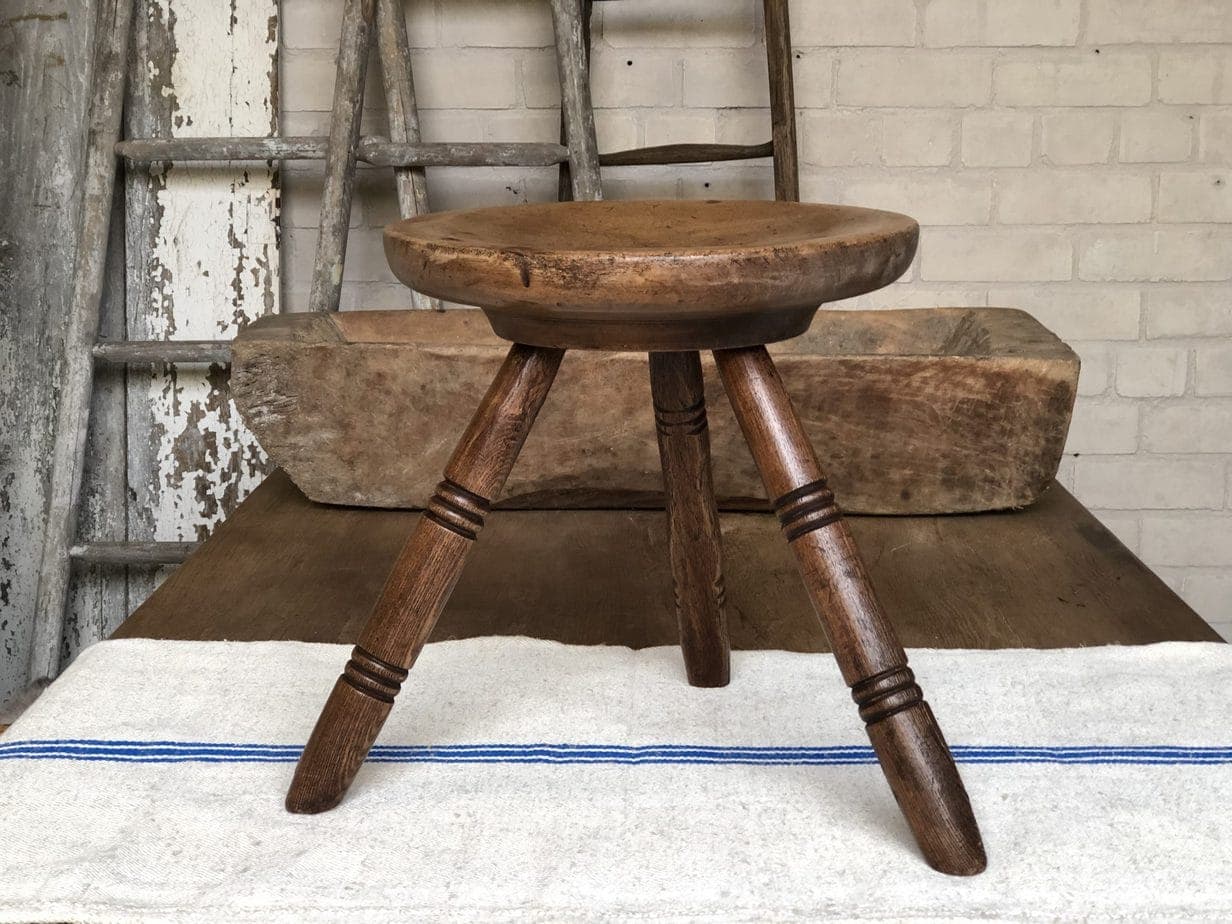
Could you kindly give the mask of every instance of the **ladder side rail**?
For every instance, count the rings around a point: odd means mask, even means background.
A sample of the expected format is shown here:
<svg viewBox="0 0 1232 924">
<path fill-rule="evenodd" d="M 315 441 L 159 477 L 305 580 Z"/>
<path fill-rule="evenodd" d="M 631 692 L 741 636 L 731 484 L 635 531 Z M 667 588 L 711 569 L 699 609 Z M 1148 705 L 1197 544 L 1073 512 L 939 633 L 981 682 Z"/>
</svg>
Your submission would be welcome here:
<svg viewBox="0 0 1232 924">
<path fill-rule="evenodd" d="M 69 551 L 76 528 L 94 376 L 91 349 L 98 335 L 116 171 L 114 147 L 120 133 L 127 69 L 128 50 L 135 0 L 102 0 L 99 6 L 96 47 L 84 169 L 81 220 L 77 234 L 72 293 L 60 373 L 46 528 L 41 556 L 32 640 L 28 663 L 29 680 L 35 683 L 51 679 L 58 673 L 66 602 L 71 570 Z"/>
<path fill-rule="evenodd" d="M 583 45 L 588 76 L 591 62 L 592 26 L 594 8 L 594 0 L 581 0 L 581 11 L 583 34 Z M 571 174 L 568 158 L 559 165 L 558 178 L 558 201 L 569 201 L 573 199 Z M 559 139 L 562 146 L 567 144 L 566 124 L 567 114 L 562 103 L 560 112 Z M 602 167 L 602 160 L 600 156 L 600 164 Z"/>
<path fill-rule="evenodd" d="M 409 40 L 403 11 L 397 0 L 377 0 L 377 46 L 388 113 L 390 141 L 418 146 L 422 139 L 411 65 Z M 419 166 L 394 168 L 401 216 L 407 218 L 429 213 L 430 207 L 425 171 Z"/>
<path fill-rule="evenodd" d="M 376 21 L 378 57 L 386 102 L 390 140 L 394 142 L 418 144 L 421 140 L 421 131 L 413 78 L 405 15 L 401 0 L 377 0 Z M 428 213 L 430 209 L 425 169 L 421 166 L 394 168 L 400 215 L 404 219 Z M 441 301 L 412 289 L 411 294 L 412 308 L 442 310 Z"/>
<path fill-rule="evenodd" d="M 799 201 L 800 197 L 792 47 L 788 0 L 764 0 L 765 40 L 768 68 L 771 108 L 775 198 L 786 201 Z"/>
<path fill-rule="evenodd" d="M 361 123 L 365 80 L 375 14 L 375 0 L 345 0 L 336 72 L 329 139 L 325 162 L 325 179 L 322 196 L 317 247 L 308 306 L 310 311 L 333 312 L 339 309 Z"/>
<path fill-rule="evenodd" d="M 586 0 L 549 0 L 554 26 L 556 55 L 560 82 L 562 119 L 566 145 L 569 150 L 569 180 L 573 199 L 579 201 L 603 199 L 594 118 L 589 79 L 589 44 L 583 5 L 590 11 Z"/>
</svg>

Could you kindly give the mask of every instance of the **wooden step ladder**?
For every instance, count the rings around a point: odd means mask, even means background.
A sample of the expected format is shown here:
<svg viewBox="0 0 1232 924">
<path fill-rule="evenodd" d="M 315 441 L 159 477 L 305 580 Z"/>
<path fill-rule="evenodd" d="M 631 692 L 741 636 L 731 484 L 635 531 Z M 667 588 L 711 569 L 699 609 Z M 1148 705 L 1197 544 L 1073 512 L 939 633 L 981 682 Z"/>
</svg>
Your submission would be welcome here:
<svg viewBox="0 0 1232 924">
<path fill-rule="evenodd" d="M 559 143 L 428 143 L 421 140 L 406 24 L 400 0 L 345 0 L 328 137 L 120 138 L 135 0 L 101 0 L 99 13 L 83 182 L 82 212 L 75 243 L 77 253 L 61 371 L 47 515 L 28 672 L 30 683 L 46 682 L 58 675 L 67 594 L 74 560 L 120 565 L 178 564 L 197 546 L 190 542 L 77 541 L 76 531 L 96 364 L 205 363 L 230 364 L 230 341 L 100 341 L 99 326 L 118 155 L 134 163 L 323 160 L 325 172 L 317 248 L 308 306 L 313 311 L 338 311 L 357 161 L 394 169 L 400 214 L 406 218 L 428 211 L 425 166 L 560 166 L 562 198 L 589 200 L 602 198 L 600 166 L 666 165 L 773 157 L 776 199 L 798 200 L 798 172 L 788 0 L 763 0 L 773 133 L 772 140 L 758 145 L 680 144 L 598 154 L 589 82 L 590 23 L 594 0 L 550 0 L 561 92 L 561 139 Z M 389 137 L 360 137 L 366 71 L 374 34 L 388 111 Z M 413 292 L 416 308 L 439 308 L 437 301 Z"/>
</svg>

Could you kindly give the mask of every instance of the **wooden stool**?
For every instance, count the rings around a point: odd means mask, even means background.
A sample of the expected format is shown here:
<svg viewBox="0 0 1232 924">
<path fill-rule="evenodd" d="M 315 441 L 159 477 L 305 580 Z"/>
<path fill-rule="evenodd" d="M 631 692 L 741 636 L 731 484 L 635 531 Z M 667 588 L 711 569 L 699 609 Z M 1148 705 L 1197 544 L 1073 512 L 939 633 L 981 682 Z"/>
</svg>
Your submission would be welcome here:
<svg viewBox="0 0 1232 924">
<path fill-rule="evenodd" d="M 918 224 L 903 215 L 855 208 L 780 202 L 653 201 L 560 203 L 440 213 L 400 222 L 385 230 L 386 254 L 400 280 L 429 295 L 482 306 L 497 334 L 514 342 L 399 558 L 300 759 L 286 802 L 291 812 L 320 812 L 338 805 L 383 725 L 401 686 L 442 610 L 546 396 L 566 349 L 647 350 L 667 502 L 671 556 L 683 654 L 690 684 L 722 687 L 730 679 L 719 527 L 713 490 L 699 350 L 714 350 L 719 373 L 888 781 L 930 865 L 959 876 L 979 873 L 986 863 L 978 828 L 953 759 L 890 624 L 875 598 L 856 547 L 764 344 L 804 332 L 820 304 L 874 290 L 895 280 L 911 263 L 918 237 Z"/>
</svg>

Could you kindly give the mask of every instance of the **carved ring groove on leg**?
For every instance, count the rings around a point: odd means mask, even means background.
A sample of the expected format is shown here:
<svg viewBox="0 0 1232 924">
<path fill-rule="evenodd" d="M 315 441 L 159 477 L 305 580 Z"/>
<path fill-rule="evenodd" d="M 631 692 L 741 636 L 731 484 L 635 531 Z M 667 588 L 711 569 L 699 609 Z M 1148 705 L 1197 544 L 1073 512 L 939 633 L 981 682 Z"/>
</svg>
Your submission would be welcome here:
<svg viewBox="0 0 1232 924">
<path fill-rule="evenodd" d="M 689 407 L 679 410 L 666 409 L 655 403 L 654 408 L 657 430 L 664 435 L 669 435 L 677 429 L 682 430 L 685 435 L 693 436 L 698 435 L 707 430 L 707 414 L 704 398 Z"/>
<path fill-rule="evenodd" d="M 688 681 L 694 686 L 717 687 L 726 685 L 730 678 L 730 646 L 726 621 L 720 528 L 713 486 L 705 391 L 700 355 L 694 351 L 651 352 L 649 359 L 651 394 L 665 495 L 675 608 Z"/>
<path fill-rule="evenodd" d="M 923 702 L 922 690 L 915 681 L 913 671 L 907 666 L 889 669 L 859 682 L 851 688 L 852 696 L 859 709 L 859 714 L 868 727 Z"/>
<path fill-rule="evenodd" d="M 358 692 L 385 703 L 392 704 L 408 674 L 407 670 L 383 660 L 357 645 L 345 667 L 341 679 Z"/>
<path fill-rule="evenodd" d="M 441 526 L 473 542 L 485 523 L 485 519 L 491 508 L 491 501 L 447 479 L 439 483 L 424 512 L 424 516 Z"/>
<path fill-rule="evenodd" d="M 950 751 L 906 661 L 906 655 L 870 583 L 854 541 L 823 475 L 814 450 L 773 362 L 764 347 L 715 351 L 716 363 L 736 415 L 762 476 L 784 533 L 796 553 L 807 588 L 829 637 L 885 776 L 928 862 L 936 869 L 953 875 L 972 875 L 986 868 L 986 856 L 969 800 Z"/>
<path fill-rule="evenodd" d="M 843 515 L 836 503 L 834 493 L 827 488 L 827 480 L 823 477 L 802 486 L 779 497 L 772 505 L 788 542 L 793 541 L 806 534 L 841 520 Z"/>
<path fill-rule="evenodd" d="M 490 497 L 497 497 L 549 391 L 564 351 L 514 344 L 458 443 L 441 481 L 402 549 L 343 672 L 330 693 L 301 756 L 285 801 L 289 812 L 314 813 L 330 810 L 341 801 L 391 710 L 404 680 L 446 603 L 491 506 Z"/>
</svg>

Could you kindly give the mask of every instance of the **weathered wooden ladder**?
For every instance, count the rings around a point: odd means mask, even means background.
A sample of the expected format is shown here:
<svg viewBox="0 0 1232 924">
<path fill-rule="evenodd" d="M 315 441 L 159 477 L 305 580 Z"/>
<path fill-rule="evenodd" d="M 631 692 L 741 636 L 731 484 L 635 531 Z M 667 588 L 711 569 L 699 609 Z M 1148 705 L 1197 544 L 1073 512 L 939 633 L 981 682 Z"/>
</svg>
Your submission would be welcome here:
<svg viewBox="0 0 1232 924">
<path fill-rule="evenodd" d="M 76 529 L 96 364 L 230 363 L 230 341 L 100 341 L 99 326 L 118 155 L 131 163 L 325 160 L 318 244 L 308 310 L 338 311 L 357 160 L 394 169 L 400 213 L 405 218 L 428 211 L 425 166 L 561 166 L 563 198 L 601 199 L 600 166 L 664 165 L 774 157 L 776 198 L 798 200 L 797 161 L 788 0 L 763 0 L 773 129 L 772 141 L 756 145 L 678 144 L 598 155 L 589 83 L 590 23 L 593 0 L 550 0 L 561 89 L 561 143 L 429 143 L 421 141 L 404 12 L 399 0 L 345 0 L 329 137 L 221 137 L 120 139 L 135 0 L 105 0 L 100 4 L 84 173 L 82 215 L 75 242 L 77 255 L 61 373 L 47 522 L 41 562 L 29 672 L 32 684 L 54 678 L 59 670 L 65 607 L 73 560 L 122 565 L 178 564 L 194 549 L 195 542 L 77 542 Z M 374 31 L 388 111 L 388 137 L 360 137 L 365 76 Z M 414 292 L 414 307 L 440 307 Z"/>
</svg>

